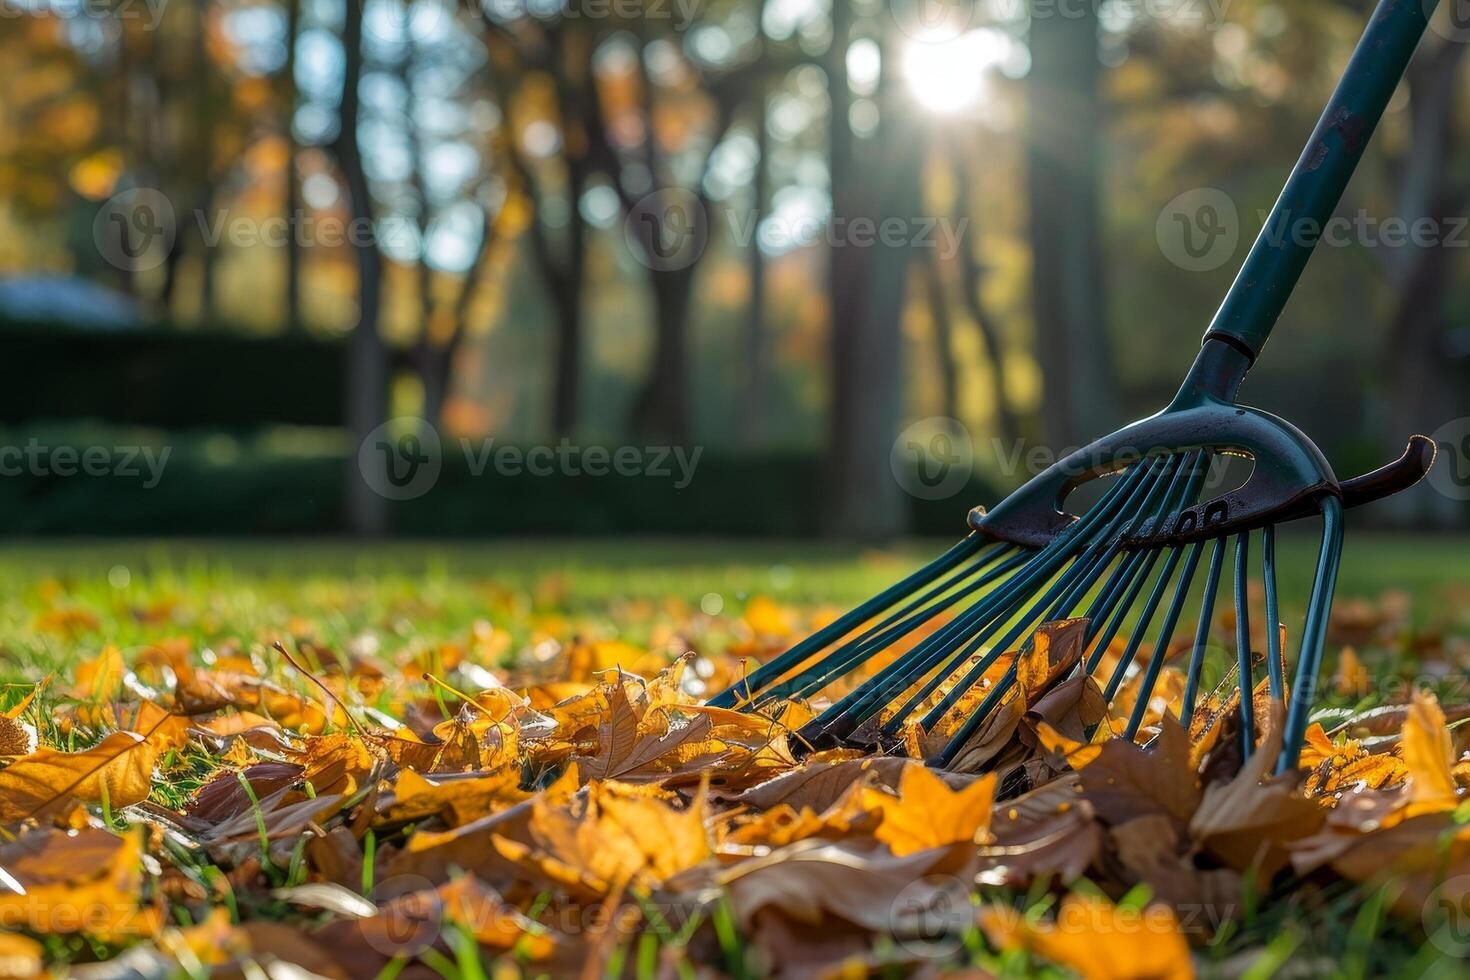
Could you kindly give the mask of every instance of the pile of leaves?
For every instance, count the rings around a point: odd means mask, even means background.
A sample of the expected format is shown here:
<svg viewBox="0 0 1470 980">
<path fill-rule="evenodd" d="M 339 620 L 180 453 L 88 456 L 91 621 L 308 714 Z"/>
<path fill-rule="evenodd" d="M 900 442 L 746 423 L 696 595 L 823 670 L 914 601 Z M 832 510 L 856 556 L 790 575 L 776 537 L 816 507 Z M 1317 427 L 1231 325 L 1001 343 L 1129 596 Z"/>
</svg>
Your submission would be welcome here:
<svg viewBox="0 0 1470 980">
<path fill-rule="evenodd" d="M 1297 771 L 1275 775 L 1283 709 L 1253 690 L 1261 731 L 1249 746 L 1239 730 L 1237 681 L 1229 673 L 1184 725 L 1179 651 L 1169 652 L 1136 740 L 1121 737 L 1138 685 L 1107 706 L 1093 680 L 1076 673 L 1085 622 L 1048 623 L 1025 649 L 1006 656 L 931 734 L 912 729 L 889 755 L 810 749 L 797 734 L 822 703 L 781 702 L 743 713 L 706 706 L 702 700 L 827 617 L 755 598 L 728 625 L 728 643 L 700 648 L 710 614 L 683 610 L 645 646 L 580 638 L 570 621 L 542 621 L 526 643 L 483 621 L 458 643 L 406 644 L 390 654 L 366 639 L 337 650 L 312 639 L 312 625 L 207 647 L 187 636 L 161 636 L 126 653 L 106 645 L 71 671 L 9 688 L 0 728 L 0 975 L 36 975 L 65 961 L 78 976 L 552 976 L 757 975 L 1073 971 L 1087 977 L 1184 977 L 1204 967 L 1265 975 L 1304 938 L 1269 939 L 1295 913 L 1346 918 L 1359 946 L 1386 928 L 1449 959 L 1461 952 L 1470 904 L 1470 765 L 1455 734 L 1470 711 L 1413 684 L 1366 710 L 1356 705 L 1376 687 L 1358 649 L 1417 649 L 1415 662 L 1447 675 L 1465 669 L 1460 641 L 1409 627 L 1403 602 L 1341 603 L 1332 629 L 1337 657 L 1331 695 L 1356 706 L 1318 713 Z M 922 761 L 1013 665 L 1020 683 L 945 772 Z M 39 616 L 38 627 L 79 645 L 98 630 L 84 609 L 61 602 Z"/>
</svg>

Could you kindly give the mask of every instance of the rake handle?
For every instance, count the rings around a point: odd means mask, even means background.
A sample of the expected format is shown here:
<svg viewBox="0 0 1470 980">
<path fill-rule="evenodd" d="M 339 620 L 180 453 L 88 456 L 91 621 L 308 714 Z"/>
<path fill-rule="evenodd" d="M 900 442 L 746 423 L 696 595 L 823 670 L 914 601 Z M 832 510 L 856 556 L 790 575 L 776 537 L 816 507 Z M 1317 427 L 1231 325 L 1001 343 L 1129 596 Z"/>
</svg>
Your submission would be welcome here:
<svg viewBox="0 0 1470 980">
<path fill-rule="evenodd" d="M 1324 224 L 1330 219 L 1357 164 L 1420 39 L 1438 0 L 1380 0 L 1329 102 L 1210 326 L 1204 339 L 1220 339 L 1244 350 L 1252 361 L 1259 354 L 1312 253 Z"/>
</svg>

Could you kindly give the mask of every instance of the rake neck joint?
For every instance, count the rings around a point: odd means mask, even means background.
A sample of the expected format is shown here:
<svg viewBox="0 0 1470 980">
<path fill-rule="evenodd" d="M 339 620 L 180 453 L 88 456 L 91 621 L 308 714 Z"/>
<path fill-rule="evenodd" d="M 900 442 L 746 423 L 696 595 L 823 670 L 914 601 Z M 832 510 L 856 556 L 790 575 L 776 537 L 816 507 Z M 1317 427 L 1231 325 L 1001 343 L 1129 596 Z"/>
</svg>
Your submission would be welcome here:
<svg viewBox="0 0 1470 980">
<path fill-rule="evenodd" d="M 1204 342 L 1180 389 L 1166 411 L 1176 411 L 1199 407 L 1206 404 L 1233 404 L 1239 387 L 1251 366 L 1253 359 L 1245 348 L 1226 339 L 1209 336 Z"/>
</svg>

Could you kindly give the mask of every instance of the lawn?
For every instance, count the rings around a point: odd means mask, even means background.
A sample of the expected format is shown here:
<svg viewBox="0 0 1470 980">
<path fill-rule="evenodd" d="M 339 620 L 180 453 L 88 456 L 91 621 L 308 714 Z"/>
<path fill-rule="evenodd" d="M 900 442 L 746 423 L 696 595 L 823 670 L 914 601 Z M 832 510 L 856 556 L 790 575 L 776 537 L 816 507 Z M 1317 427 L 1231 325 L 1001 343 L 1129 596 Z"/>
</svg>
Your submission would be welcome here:
<svg viewBox="0 0 1470 980">
<path fill-rule="evenodd" d="M 1178 901 L 1179 880 L 1143 873 L 1105 846 L 1085 876 L 1002 876 L 968 896 L 979 912 L 917 941 L 897 926 L 892 936 L 808 892 L 871 890 L 882 919 L 914 895 L 883 890 L 901 870 L 824 879 L 826 854 L 807 848 L 799 877 L 777 888 L 778 864 L 743 870 L 808 845 L 859 848 L 905 863 L 957 842 L 896 835 L 918 813 L 990 811 L 956 801 L 975 788 L 876 777 L 873 786 L 800 818 L 817 822 L 802 832 L 747 794 L 757 774 L 785 772 L 770 746 L 727 732 L 717 755 L 703 742 L 661 755 L 645 746 L 682 735 L 703 718 L 690 698 L 735 677 L 741 658 L 765 659 L 841 609 L 883 587 L 947 545 L 945 541 L 862 548 L 817 542 L 639 541 L 426 542 L 353 547 L 338 541 L 14 543 L 0 552 L 0 706 L 31 727 L 53 767 L 75 765 L 76 779 L 46 773 L 53 792 L 24 814 L 5 799 L 25 758 L 0 773 L 0 825 L 41 824 L 0 849 L 0 872 L 107 865 L 106 881 L 66 881 L 127 907 L 132 924 L 69 925 L 45 908 L 44 888 L 0 899 L 16 963 L 105 961 L 131 948 L 157 971 L 204 975 L 212 968 L 278 960 L 329 975 L 692 974 L 697 964 L 735 976 L 798 963 L 893 968 L 968 966 L 1018 976 L 1116 954 L 1141 975 L 1185 949 L 1160 945 L 1147 910 L 1169 896 L 1171 927 L 1189 938 L 1185 963 L 1208 975 L 1459 975 L 1444 943 L 1425 943 L 1425 930 L 1470 926 L 1469 906 L 1407 915 L 1400 890 L 1366 874 L 1236 868 L 1206 841 L 1182 857 L 1191 888 L 1228 880 L 1233 900 Z M 1470 539 L 1369 534 L 1350 536 L 1338 591 L 1342 633 L 1328 646 L 1325 702 L 1348 712 L 1406 700 L 1415 685 L 1436 691 L 1454 726 L 1470 693 L 1462 686 L 1470 655 Z M 640 751 L 657 765 L 612 779 L 622 685 L 597 671 L 613 667 L 650 677 L 688 650 L 691 670 L 670 688 L 641 686 L 626 721 Z M 1361 783 L 1383 797 L 1419 771 L 1413 753 L 1398 749 L 1398 725 L 1368 732 L 1355 766 L 1393 763 Z M 1283 534 L 1279 566 L 1288 624 L 1310 579 L 1315 540 Z M 379 931 L 420 923 L 430 898 L 437 932 L 418 946 L 395 938 L 386 953 Z M 1419 800 L 1416 819 L 1461 827 L 1470 809 Z M 973 866 L 904 864 L 914 882 L 975 873 Z M 1107 918 L 1075 935 L 1049 924 L 1083 908 Z M 563 785 L 570 759 L 585 783 L 600 765 L 618 791 Z M 814 901 L 831 949 L 814 949 L 800 937 Z M 127 765 L 107 749 L 121 729 L 144 735 Z M 1352 634 L 1367 679 L 1340 666 L 1342 635 Z M 622 910 L 627 928 L 586 925 L 586 912 Z M 617 850 L 659 847 L 616 875 Z M 1441 843 L 1446 867 L 1467 862 L 1457 842 Z M 305 936 L 340 946 L 334 957 L 307 951 Z M 600 828 L 587 840 L 564 817 Z M 686 818 L 699 806 L 711 808 L 692 831 Z M 878 831 L 854 814 L 883 812 Z"/>
</svg>

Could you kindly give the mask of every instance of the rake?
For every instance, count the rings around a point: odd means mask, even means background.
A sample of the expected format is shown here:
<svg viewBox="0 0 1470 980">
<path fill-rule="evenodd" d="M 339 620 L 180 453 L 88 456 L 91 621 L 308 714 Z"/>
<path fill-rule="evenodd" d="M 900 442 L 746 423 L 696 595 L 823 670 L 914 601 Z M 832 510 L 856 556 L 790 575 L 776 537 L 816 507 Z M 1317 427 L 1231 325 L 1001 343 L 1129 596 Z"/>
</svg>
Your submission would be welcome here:
<svg viewBox="0 0 1470 980">
<path fill-rule="evenodd" d="M 1126 681 L 1139 681 L 1124 735 L 1135 738 L 1201 567 L 1204 571 L 1180 717 L 1194 718 L 1214 610 L 1227 558 L 1231 559 L 1241 751 L 1248 757 L 1256 744 L 1253 693 L 1261 670 L 1271 697 L 1288 701 L 1279 770 L 1295 767 L 1312 706 L 1343 540 L 1343 510 L 1405 490 L 1426 474 L 1435 456 L 1432 441 L 1415 435 L 1401 458 L 1373 472 L 1339 483 L 1319 448 L 1289 421 L 1234 402 L 1238 389 L 1274 326 L 1316 243 L 1313 233 L 1330 217 L 1432 14 L 1433 2 L 1381 0 L 1326 109 L 1210 326 L 1179 392 L 1166 408 L 1062 458 L 991 510 L 971 510 L 968 536 L 936 559 L 749 674 L 710 702 L 721 707 L 749 709 L 782 698 L 809 698 L 905 640 L 912 646 L 841 696 L 802 729 L 800 741 L 813 746 L 891 747 L 914 721 L 929 734 L 1007 651 L 1023 648 L 1041 623 L 1085 616 L 1085 654 L 1075 669 L 1093 674 L 1127 623 L 1132 625 L 1109 677 L 1095 677 L 1110 704 Z M 1294 677 L 1288 691 L 1276 575 L 1276 525 L 1320 516 L 1321 540 L 1299 640 Z M 1019 657 L 1015 657 L 929 763 L 949 767 L 1016 684 Z M 1250 475 L 1238 488 L 1203 499 L 1208 465 L 1224 455 L 1250 460 Z M 1248 578 L 1258 537 L 1266 630 L 1264 658 L 1252 654 Z M 1095 502 L 1073 515 L 1066 502 L 1081 486 L 1107 478 Z M 1140 650 L 1151 640 L 1151 657 L 1135 666 Z"/>
</svg>

